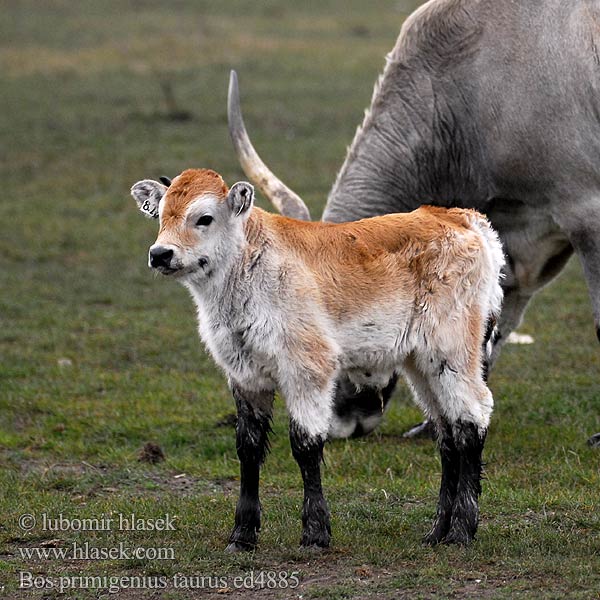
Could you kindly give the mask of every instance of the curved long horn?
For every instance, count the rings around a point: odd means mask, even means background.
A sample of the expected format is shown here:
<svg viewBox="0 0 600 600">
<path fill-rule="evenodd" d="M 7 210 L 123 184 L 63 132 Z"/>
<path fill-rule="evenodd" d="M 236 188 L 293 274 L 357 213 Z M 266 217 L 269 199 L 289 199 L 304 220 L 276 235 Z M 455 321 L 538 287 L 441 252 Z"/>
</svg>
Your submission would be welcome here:
<svg viewBox="0 0 600 600">
<path fill-rule="evenodd" d="M 310 213 L 302 199 L 278 179 L 268 168 L 261 159 L 251 143 L 245 127 L 241 111 L 237 76 L 236 71 L 231 70 L 228 94 L 228 118 L 230 135 L 237 155 L 243 170 L 246 175 L 265 195 L 282 215 L 303 220 L 310 220 Z"/>
</svg>

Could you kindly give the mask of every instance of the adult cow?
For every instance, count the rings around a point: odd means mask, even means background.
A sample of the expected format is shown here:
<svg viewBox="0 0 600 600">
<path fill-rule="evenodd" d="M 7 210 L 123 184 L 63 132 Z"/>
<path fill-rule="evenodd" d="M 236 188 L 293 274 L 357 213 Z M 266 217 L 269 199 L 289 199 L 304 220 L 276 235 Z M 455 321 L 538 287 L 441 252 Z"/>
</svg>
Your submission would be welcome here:
<svg viewBox="0 0 600 600">
<path fill-rule="evenodd" d="M 374 91 L 371 106 L 357 131 L 328 199 L 323 220 L 341 222 L 393 212 L 408 212 L 422 203 L 475 208 L 487 214 L 502 239 L 508 260 L 503 283 L 505 299 L 492 357 L 493 363 L 509 333 L 517 327 L 532 296 L 559 273 L 575 249 L 581 261 L 592 300 L 597 334 L 600 340 L 600 52 L 600 1 L 588 0 L 430 0 L 407 19 Z M 305 204 L 266 168 L 249 142 L 241 116 L 236 78 L 233 73 L 229 102 L 230 131 L 244 170 L 283 214 L 309 219 Z M 340 381 L 336 402 L 337 423 L 331 434 L 342 436 L 363 433 L 376 427 L 394 386 L 393 379 L 384 390 L 364 389 L 359 393 L 347 381 Z M 600 433 L 589 440 L 600 443 Z"/>
</svg>

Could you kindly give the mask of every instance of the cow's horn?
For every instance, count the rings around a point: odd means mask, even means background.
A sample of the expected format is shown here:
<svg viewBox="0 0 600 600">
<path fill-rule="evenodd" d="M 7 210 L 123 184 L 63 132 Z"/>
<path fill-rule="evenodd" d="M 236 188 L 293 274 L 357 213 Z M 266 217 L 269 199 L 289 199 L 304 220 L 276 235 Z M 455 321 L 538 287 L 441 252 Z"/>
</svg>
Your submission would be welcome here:
<svg viewBox="0 0 600 600">
<path fill-rule="evenodd" d="M 303 220 L 310 220 L 310 213 L 302 199 L 278 179 L 268 168 L 261 159 L 251 143 L 245 127 L 241 111 L 237 75 L 233 69 L 230 76 L 228 95 L 228 113 L 229 131 L 234 147 L 242 168 L 247 177 L 260 189 L 282 215 Z"/>
</svg>

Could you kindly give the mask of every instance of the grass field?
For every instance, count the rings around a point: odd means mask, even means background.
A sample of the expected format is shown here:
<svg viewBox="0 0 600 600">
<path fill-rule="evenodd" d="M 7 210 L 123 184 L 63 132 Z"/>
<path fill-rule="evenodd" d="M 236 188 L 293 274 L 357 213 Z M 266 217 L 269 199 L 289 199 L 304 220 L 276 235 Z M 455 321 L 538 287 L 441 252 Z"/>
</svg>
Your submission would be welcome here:
<svg viewBox="0 0 600 600">
<path fill-rule="evenodd" d="M 323 479 L 333 518 L 333 549 L 320 555 L 298 551 L 302 481 L 289 449 L 284 403 L 277 403 L 271 454 L 262 473 L 263 528 L 259 549 L 252 555 L 232 556 L 224 554 L 239 483 L 233 426 L 221 422 L 234 410 L 224 379 L 199 345 L 192 302 L 180 285 L 152 276 L 146 266 L 146 248 L 154 240 L 156 225 L 139 216 L 128 190 L 140 178 L 174 175 L 190 166 L 214 167 L 231 183 L 242 177 L 227 136 L 225 105 L 229 68 L 238 69 L 247 125 L 262 156 L 318 215 L 384 60 L 412 3 L 394 0 L 298 2 L 280 0 L 207 2 L 21 0 L 3 3 L 0 24 L 0 168 L 5 192 L 0 205 L 0 490 L 0 598 L 111 598 L 106 582 L 68 580 L 78 589 L 57 590 L 59 577 L 145 577 L 205 576 L 204 589 L 121 590 L 117 598 L 264 597 L 341 598 L 600 598 L 599 451 L 586 447 L 586 436 L 600 430 L 599 356 L 586 289 L 577 262 L 533 302 L 521 331 L 534 335 L 534 346 L 507 346 L 490 381 L 497 405 L 486 449 L 487 474 L 482 501 L 482 521 L 477 541 L 469 548 L 423 546 L 420 542 L 434 514 L 440 467 L 433 443 L 404 441 L 400 434 L 421 417 L 402 386 L 382 429 L 368 438 L 328 444 Z M 175 531 L 44 531 L 43 516 L 75 520 L 134 514 L 147 519 L 170 515 Z M 70 548 L 73 543 L 102 547 L 171 548 L 173 561 L 134 557 L 101 560 L 27 559 L 21 553 L 35 547 Z M 299 588 L 256 591 L 272 571 L 287 580 L 297 571 Z M 155 466 L 138 461 L 139 450 L 150 440 L 161 445 L 167 460 Z M 19 572 L 32 573 L 41 589 L 19 589 Z M 237 590 L 233 578 L 254 573 L 254 589 Z M 28 532 L 18 525 L 20 515 L 33 514 L 38 521 Z"/>
</svg>

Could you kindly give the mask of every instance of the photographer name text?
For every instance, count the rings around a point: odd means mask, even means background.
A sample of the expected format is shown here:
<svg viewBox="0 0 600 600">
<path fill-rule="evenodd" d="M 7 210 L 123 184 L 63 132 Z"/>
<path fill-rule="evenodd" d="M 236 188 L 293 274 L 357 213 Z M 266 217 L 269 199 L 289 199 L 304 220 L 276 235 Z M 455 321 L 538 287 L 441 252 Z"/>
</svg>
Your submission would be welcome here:
<svg viewBox="0 0 600 600">
<path fill-rule="evenodd" d="M 38 528 L 44 531 L 176 531 L 173 515 L 166 514 L 160 517 L 148 518 L 142 518 L 134 513 L 126 514 L 120 513 L 88 518 L 73 518 L 65 516 L 61 513 L 55 517 L 45 513 L 40 515 L 26 514 L 20 516 L 19 523 L 21 529 L 28 531 Z"/>
</svg>

